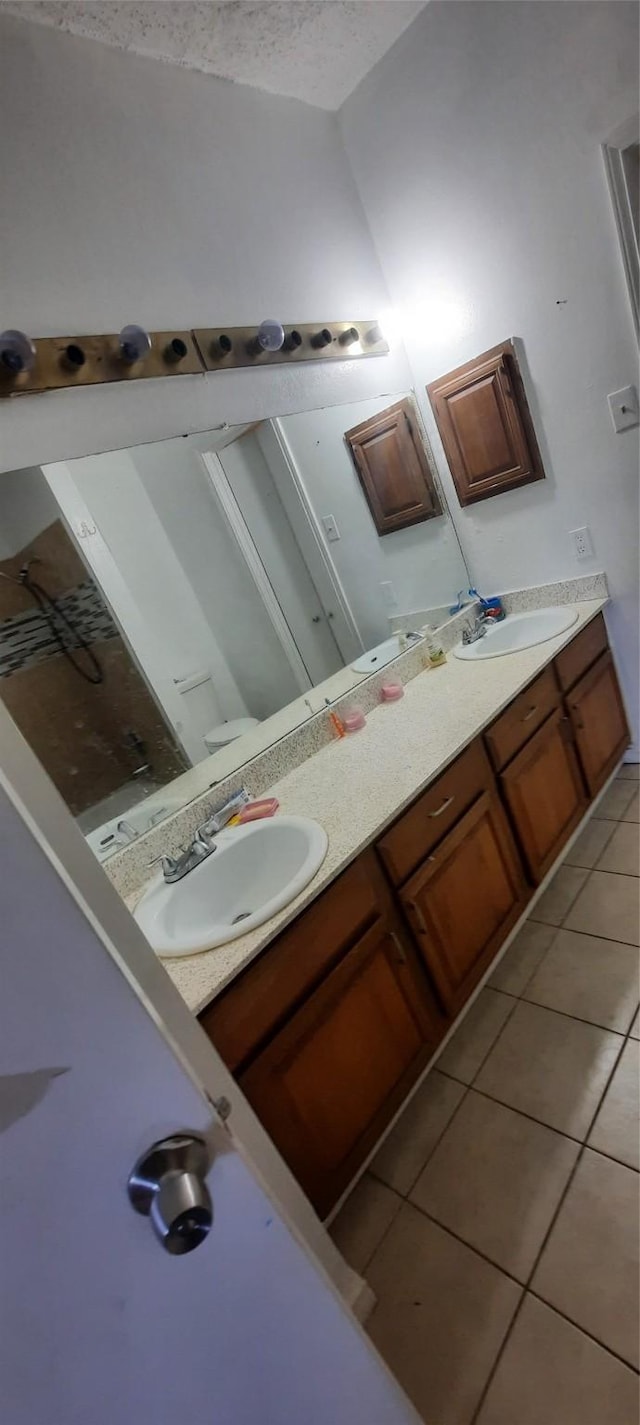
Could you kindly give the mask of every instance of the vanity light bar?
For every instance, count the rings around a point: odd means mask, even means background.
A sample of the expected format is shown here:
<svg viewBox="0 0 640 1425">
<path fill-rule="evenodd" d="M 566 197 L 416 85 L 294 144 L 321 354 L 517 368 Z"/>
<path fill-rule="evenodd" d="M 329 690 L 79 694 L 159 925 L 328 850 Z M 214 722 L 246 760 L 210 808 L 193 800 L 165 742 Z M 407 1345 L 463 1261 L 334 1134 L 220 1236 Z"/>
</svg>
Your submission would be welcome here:
<svg viewBox="0 0 640 1425">
<path fill-rule="evenodd" d="M 285 325 L 282 345 L 273 350 L 263 345 L 263 329 L 279 324 L 263 322 L 260 326 L 146 333 L 143 328 L 128 325 L 118 334 L 31 339 L 28 334 L 14 330 L 0 333 L 0 397 L 107 383 L 180 375 L 189 375 L 246 367 L 260 367 L 311 360 L 351 360 L 388 353 L 389 347 L 375 318 L 361 321 Z"/>
<path fill-rule="evenodd" d="M 370 319 L 361 321 L 336 321 L 325 324 L 284 325 L 284 342 L 278 350 L 262 350 L 256 344 L 256 329 L 251 327 L 194 329 L 194 334 L 206 370 L 215 371 L 243 367 L 266 366 L 312 360 L 349 360 L 389 353 L 389 347 L 377 322 Z"/>
</svg>

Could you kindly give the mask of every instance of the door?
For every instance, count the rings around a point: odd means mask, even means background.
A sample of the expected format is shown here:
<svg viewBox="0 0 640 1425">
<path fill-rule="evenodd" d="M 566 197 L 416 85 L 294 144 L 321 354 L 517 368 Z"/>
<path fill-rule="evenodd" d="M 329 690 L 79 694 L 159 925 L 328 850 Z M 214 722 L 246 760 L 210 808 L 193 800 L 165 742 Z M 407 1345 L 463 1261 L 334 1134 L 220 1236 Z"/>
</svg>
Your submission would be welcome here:
<svg viewBox="0 0 640 1425">
<path fill-rule="evenodd" d="M 485 791 L 407 883 L 400 895 L 426 964 L 445 1009 L 453 1017 L 458 1013 L 521 913 L 527 897 L 519 860 L 505 817 L 496 797 Z"/>
<path fill-rule="evenodd" d="M 416 412 L 411 401 L 406 398 L 344 433 L 345 439 L 350 448 L 361 485 L 379 536 L 442 514 L 442 507 L 419 430 Z"/>
<path fill-rule="evenodd" d="M 442 1030 L 402 929 L 385 920 L 373 925 L 240 1078 L 240 1085 L 321 1216 L 326 1214 L 335 1203 L 434 1050 Z"/>
<path fill-rule="evenodd" d="M 544 478 L 544 471 L 513 343 L 507 341 L 431 383 L 427 389 L 460 503 L 464 506 L 500 493 Z"/>
<path fill-rule="evenodd" d="M 2 909 L 5 934 L 0 1044 L 0 1261 L 0 1369 L 3 1419 L 12 1425 L 105 1425 L 128 1421 L 148 1425 L 328 1425 L 411 1425 L 418 1418 L 314 1261 L 288 1229 L 229 1133 L 212 1118 L 212 1108 L 177 1058 L 104 940 L 3 790 L 0 794 L 0 843 L 3 861 Z M 211 1234 L 194 1252 L 178 1258 L 165 1253 L 146 1218 L 134 1214 L 127 1197 L 127 1178 L 139 1154 L 168 1132 L 187 1128 L 206 1135 L 216 1152 L 208 1180 L 216 1214 Z M 59 802 L 59 855 L 75 841 L 79 855 L 91 858 Z M 87 869 L 87 878 L 107 905 L 114 894 L 97 866 Z M 158 968 L 149 949 L 147 985 L 158 981 Z M 132 922 L 133 947 L 145 959 Z M 32 758 L 30 776 L 45 783 Z"/>
<path fill-rule="evenodd" d="M 304 560 L 255 431 L 250 431 L 218 452 L 219 462 L 263 571 L 263 577 L 270 584 L 314 686 L 343 667 L 343 660 L 332 633 L 331 624 Z M 221 493 L 209 458 L 206 464 L 217 494 Z"/>
<path fill-rule="evenodd" d="M 590 795 L 595 796 L 614 768 L 631 740 L 621 693 L 612 656 L 607 651 L 567 696 L 567 705 L 582 767 Z"/>
<path fill-rule="evenodd" d="M 536 885 L 541 881 L 584 814 L 587 802 L 567 720 L 560 709 L 556 709 L 501 775 L 500 781 L 532 881 Z"/>
</svg>

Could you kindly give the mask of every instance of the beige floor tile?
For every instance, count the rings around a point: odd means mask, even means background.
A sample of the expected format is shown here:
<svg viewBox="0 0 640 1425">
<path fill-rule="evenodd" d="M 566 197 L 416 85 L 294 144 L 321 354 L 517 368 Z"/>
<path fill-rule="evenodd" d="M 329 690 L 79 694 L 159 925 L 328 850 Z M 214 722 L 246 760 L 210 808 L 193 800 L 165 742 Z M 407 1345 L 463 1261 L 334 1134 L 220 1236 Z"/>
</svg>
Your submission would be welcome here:
<svg viewBox="0 0 640 1425">
<path fill-rule="evenodd" d="M 362 1272 L 378 1246 L 402 1204 L 400 1199 L 384 1184 L 366 1173 L 357 1184 L 330 1227 L 330 1234 L 339 1250 L 355 1271 Z"/>
<path fill-rule="evenodd" d="M 624 813 L 622 820 L 625 822 L 640 823 L 640 792 L 636 791 L 635 795 Z M 623 782 L 621 785 L 625 785 Z"/>
<path fill-rule="evenodd" d="M 479 1415 L 477 1425 L 638 1425 L 638 1382 L 634 1372 L 543 1303 L 528 1295 L 519 1313 Z"/>
<path fill-rule="evenodd" d="M 464 1085 L 440 1073 L 434 1068 L 418 1090 L 369 1166 L 371 1172 L 403 1196 L 407 1195 L 437 1142 L 459 1105 L 466 1091 Z"/>
<path fill-rule="evenodd" d="M 566 918 L 565 928 L 584 932 L 635 945 L 640 944 L 640 894 L 638 884 L 634 877 L 599 871 L 591 872 L 587 882 Z"/>
<path fill-rule="evenodd" d="M 468 1425 L 520 1299 L 521 1289 L 509 1278 L 406 1203 L 370 1265 L 367 1278 L 379 1301 L 368 1323 L 369 1334 L 408 1395 L 430 1425 Z"/>
<path fill-rule="evenodd" d="M 527 1280 L 577 1158 L 579 1144 L 471 1090 L 411 1192 L 411 1201 L 523 1283 Z"/>
<path fill-rule="evenodd" d="M 485 988 L 471 1006 L 461 1025 L 444 1049 L 437 1062 L 437 1067 L 444 1072 L 465 1083 L 471 1083 L 514 1006 L 512 998 L 492 989 Z"/>
<path fill-rule="evenodd" d="M 640 1039 L 640 1010 L 636 1015 L 636 1016 L 629 1032 L 632 1037 L 636 1039 Z"/>
<path fill-rule="evenodd" d="M 595 810 L 595 817 L 616 820 L 621 820 L 636 791 L 634 782 L 625 780 L 616 780 L 610 787 Z"/>
<path fill-rule="evenodd" d="M 524 994 L 525 999 L 621 1033 L 626 1034 L 640 996 L 640 957 L 636 948 L 631 945 L 563 929 L 559 932 Z"/>
<path fill-rule="evenodd" d="M 521 1000 L 476 1079 L 476 1089 L 576 1139 L 583 1139 L 587 1133 L 621 1046 L 621 1036 Z"/>
<path fill-rule="evenodd" d="M 561 925 L 579 893 L 585 884 L 589 873 L 586 869 L 566 865 L 562 865 L 556 873 L 551 883 L 531 912 L 530 920 L 557 926 Z"/>
<path fill-rule="evenodd" d="M 532 1290 L 611 1350 L 637 1368 L 639 1358 L 639 1317 L 638 1302 L 640 1271 L 638 1252 L 639 1174 L 586 1148 L 532 1280 Z"/>
<path fill-rule="evenodd" d="M 594 867 L 612 835 L 615 828 L 614 823 L 608 820 L 600 820 L 592 818 L 587 824 L 583 831 L 569 851 L 564 859 L 564 864 L 590 869 Z"/>
<path fill-rule="evenodd" d="M 637 1170 L 640 1165 L 640 1044 L 635 1039 L 628 1039 L 615 1070 L 588 1141 L 591 1147 Z"/>
<path fill-rule="evenodd" d="M 631 780 L 636 781 L 640 780 L 640 763 L 636 762 L 629 762 L 623 764 L 618 774 L 617 780 Z"/>
<path fill-rule="evenodd" d="M 597 870 L 636 876 L 640 876 L 640 826 L 626 820 L 616 825 L 611 839 L 597 862 Z M 609 826 L 613 823 L 602 822 L 598 825 Z"/>
<path fill-rule="evenodd" d="M 556 927 L 532 922 L 525 923 L 492 975 L 489 981 L 491 987 L 517 997 L 522 994 L 557 933 Z"/>
</svg>

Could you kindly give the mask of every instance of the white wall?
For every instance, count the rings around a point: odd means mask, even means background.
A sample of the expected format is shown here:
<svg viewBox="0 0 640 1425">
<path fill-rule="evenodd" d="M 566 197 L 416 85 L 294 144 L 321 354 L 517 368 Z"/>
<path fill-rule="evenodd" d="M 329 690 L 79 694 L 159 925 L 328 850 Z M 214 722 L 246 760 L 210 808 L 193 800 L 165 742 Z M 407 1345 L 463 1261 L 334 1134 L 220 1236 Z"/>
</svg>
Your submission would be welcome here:
<svg viewBox="0 0 640 1425">
<path fill-rule="evenodd" d="M 299 688 L 274 629 L 214 495 L 197 446 L 204 451 L 216 443 L 205 436 L 187 440 L 180 439 L 138 447 L 130 452 L 135 468 L 177 557 L 240 693 L 247 713 L 262 720 L 299 695 Z"/>
<path fill-rule="evenodd" d="M 116 331 L 129 320 L 158 329 L 253 322 L 273 313 L 284 321 L 324 321 L 338 316 L 373 317 L 389 300 L 341 143 L 336 116 L 293 100 L 285 100 L 0 15 L 0 182 L 1 322 L 42 336 Z M 0 407 L 0 469 L 15 468 L 210 428 L 223 420 L 234 423 L 407 386 L 407 360 L 400 356 L 117 385 L 4 402 Z"/>
<path fill-rule="evenodd" d="M 389 616 L 454 602 L 458 589 L 467 587 L 467 574 L 453 524 L 447 515 L 379 537 L 344 438 L 344 432 L 401 399 L 398 395 L 388 395 L 365 401 L 287 416 L 279 422 L 318 519 L 333 514 L 341 537 L 327 546 L 357 623 L 365 648 L 373 646 L 389 635 Z M 386 604 L 381 583 L 392 582 L 396 606 Z"/>
<path fill-rule="evenodd" d="M 10 558 L 21 550 L 60 516 L 60 511 L 39 467 L 0 473 L 0 558 Z"/>
<path fill-rule="evenodd" d="M 608 618 L 628 697 L 636 705 L 638 681 L 638 431 L 614 434 L 606 402 L 607 393 L 637 381 L 637 353 L 615 226 L 599 146 L 604 137 L 638 108 L 638 11 L 633 4 L 474 1 L 432 2 L 345 105 L 341 117 L 346 146 L 405 340 L 450 501 L 475 583 L 487 593 L 606 569 L 615 602 Z M 514 333 L 524 341 L 527 384 L 548 480 L 462 510 L 458 507 L 424 393 L 424 384 Z M 567 531 L 585 525 L 591 527 L 596 555 L 587 563 L 576 563 Z"/>
<path fill-rule="evenodd" d="M 316 588 L 304 561 L 260 443 L 259 427 L 219 451 L 219 460 L 255 545 L 268 579 L 298 648 L 311 683 L 314 687 L 343 667 L 343 660 L 332 633 Z"/>
<path fill-rule="evenodd" d="M 82 540 L 82 550 L 139 664 L 159 698 L 172 725 L 193 761 L 208 756 L 202 735 L 221 720 L 245 715 L 247 710 L 226 660 L 137 470 L 132 451 L 121 450 L 65 463 L 61 472 L 55 464 L 44 469 L 73 532 L 81 519 L 95 522 L 93 532 Z M 177 683 L 202 670 L 210 673 L 212 682 L 194 697 L 177 695 Z"/>
</svg>

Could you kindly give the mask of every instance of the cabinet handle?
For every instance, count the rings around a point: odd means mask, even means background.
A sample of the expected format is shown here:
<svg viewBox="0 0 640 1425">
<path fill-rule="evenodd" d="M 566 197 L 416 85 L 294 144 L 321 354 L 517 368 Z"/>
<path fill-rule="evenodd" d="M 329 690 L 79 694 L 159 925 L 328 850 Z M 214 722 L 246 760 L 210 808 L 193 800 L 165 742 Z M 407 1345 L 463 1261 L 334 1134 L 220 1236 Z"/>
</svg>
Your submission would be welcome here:
<svg viewBox="0 0 640 1425">
<path fill-rule="evenodd" d="M 414 902 L 412 902 L 412 907 L 419 929 L 425 934 L 427 934 L 427 928 L 421 908 Z"/>
<path fill-rule="evenodd" d="M 407 960 L 406 952 L 396 932 L 390 930 L 389 935 L 395 949 L 397 962 L 401 964 L 406 964 Z"/>
<path fill-rule="evenodd" d="M 522 719 L 522 723 L 526 723 L 534 716 L 537 711 L 537 705 L 533 705 Z"/>
<path fill-rule="evenodd" d="M 455 799 L 453 794 L 445 799 L 438 809 L 429 813 L 428 816 L 432 819 L 440 817 L 448 807 L 452 804 Z"/>
</svg>

